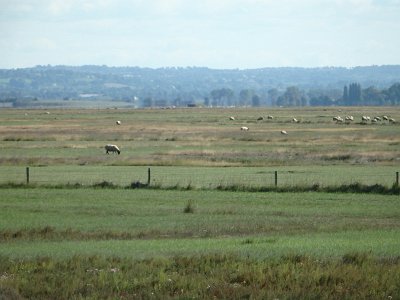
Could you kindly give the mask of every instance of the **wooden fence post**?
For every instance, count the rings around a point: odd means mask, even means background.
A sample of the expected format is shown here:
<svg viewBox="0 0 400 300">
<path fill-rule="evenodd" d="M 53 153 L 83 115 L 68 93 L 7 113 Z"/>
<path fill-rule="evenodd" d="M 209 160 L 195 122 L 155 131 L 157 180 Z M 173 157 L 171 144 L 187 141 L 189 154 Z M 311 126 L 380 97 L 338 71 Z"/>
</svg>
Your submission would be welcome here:
<svg viewBox="0 0 400 300">
<path fill-rule="evenodd" d="M 279 172 L 275 171 L 275 184 L 276 188 L 278 184 L 278 173 Z"/>
<path fill-rule="evenodd" d="M 29 179 L 30 176 L 29 171 L 29 167 L 26 167 L 26 183 L 29 184 L 30 178 Z"/>
<path fill-rule="evenodd" d="M 399 173 L 397 170 L 396 175 L 396 186 L 399 187 Z"/>
<path fill-rule="evenodd" d="M 147 185 L 150 185 L 151 177 L 151 170 L 149 166 L 148 170 L 148 174 Z"/>
</svg>

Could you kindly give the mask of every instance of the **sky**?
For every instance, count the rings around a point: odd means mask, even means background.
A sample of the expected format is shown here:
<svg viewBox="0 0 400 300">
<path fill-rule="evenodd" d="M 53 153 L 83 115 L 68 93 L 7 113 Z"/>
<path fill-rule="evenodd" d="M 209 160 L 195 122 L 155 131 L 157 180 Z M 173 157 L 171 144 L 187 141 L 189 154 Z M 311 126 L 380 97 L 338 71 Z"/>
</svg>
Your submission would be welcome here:
<svg viewBox="0 0 400 300">
<path fill-rule="evenodd" d="M 337 66 L 348 67 L 378 65 L 400 64 L 400 0 L 79 0 L 0 0 L 0 68 L 21 68 L 39 65 L 87 65 L 132 66 L 156 68 L 165 67 L 206 67 L 216 69 L 251 69 L 269 67 L 314 67 Z"/>
</svg>

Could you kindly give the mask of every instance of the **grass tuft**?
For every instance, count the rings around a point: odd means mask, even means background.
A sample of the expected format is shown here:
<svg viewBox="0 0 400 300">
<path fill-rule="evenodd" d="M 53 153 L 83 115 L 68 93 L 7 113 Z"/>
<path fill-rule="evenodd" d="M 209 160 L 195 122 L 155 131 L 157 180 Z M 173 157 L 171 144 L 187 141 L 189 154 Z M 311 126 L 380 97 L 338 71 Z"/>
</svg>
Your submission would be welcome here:
<svg viewBox="0 0 400 300">
<path fill-rule="evenodd" d="M 192 200 L 188 200 L 188 201 L 184 208 L 183 212 L 186 213 L 193 213 L 195 212 L 194 203 L 193 205 Z"/>
<path fill-rule="evenodd" d="M 93 187 L 96 188 L 118 188 L 119 186 L 114 184 L 114 183 L 107 181 L 101 181 L 103 182 L 93 184 Z"/>
</svg>

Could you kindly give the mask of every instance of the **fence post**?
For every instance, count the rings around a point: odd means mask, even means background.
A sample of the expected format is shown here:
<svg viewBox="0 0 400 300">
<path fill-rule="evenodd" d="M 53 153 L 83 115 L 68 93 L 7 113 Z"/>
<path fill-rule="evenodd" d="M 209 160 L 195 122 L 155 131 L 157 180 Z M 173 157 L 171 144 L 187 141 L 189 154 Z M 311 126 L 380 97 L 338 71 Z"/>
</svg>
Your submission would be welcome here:
<svg viewBox="0 0 400 300">
<path fill-rule="evenodd" d="M 278 184 L 278 173 L 279 172 L 275 171 L 275 184 L 276 188 Z"/>
<path fill-rule="evenodd" d="M 151 170 L 149 166 L 148 170 L 148 174 L 147 185 L 150 185 L 151 177 Z"/>
<path fill-rule="evenodd" d="M 397 170 L 396 175 L 396 186 L 399 187 L 399 173 Z"/>
<path fill-rule="evenodd" d="M 29 167 L 26 167 L 26 183 L 29 184 L 30 179 L 29 176 L 30 178 Z"/>
</svg>

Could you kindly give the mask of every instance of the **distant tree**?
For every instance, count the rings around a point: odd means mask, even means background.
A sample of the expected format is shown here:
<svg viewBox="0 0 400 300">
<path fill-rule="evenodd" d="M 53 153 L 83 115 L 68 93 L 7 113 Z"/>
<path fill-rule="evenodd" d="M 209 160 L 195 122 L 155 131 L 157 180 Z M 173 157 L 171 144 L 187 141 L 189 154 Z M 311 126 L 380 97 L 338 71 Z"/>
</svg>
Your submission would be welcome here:
<svg viewBox="0 0 400 300">
<path fill-rule="evenodd" d="M 384 105 L 385 103 L 385 94 L 380 90 L 376 88 L 371 86 L 366 89 L 362 90 L 362 93 L 363 105 Z"/>
<path fill-rule="evenodd" d="M 348 101 L 343 104 L 347 105 L 362 105 L 361 90 L 361 85 L 357 83 L 353 83 L 349 85 L 348 94 Z"/>
<path fill-rule="evenodd" d="M 400 83 L 396 83 L 391 86 L 390 87 L 386 92 L 388 103 L 392 105 L 396 105 L 400 104 Z"/>
<path fill-rule="evenodd" d="M 154 101 L 152 97 L 147 97 L 143 99 L 143 107 L 152 107 L 154 103 Z"/>
<path fill-rule="evenodd" d="M 254 91 L 250 89 L 244 89 L 240 91 L 239 96 L 239 105 L 242 106 L 246 106 L 250 105 L 250 102 L 254 94 Z"/>
<path fill-rule="evenodd" d="M 301 92 L 298 87 L 292 86 L 287 88 L 284 94 L 278 98 L 277 103 L 278 105 L 285 106 L 301 106 L 305 104 L 304 98 Z"/>
<path fill-rule="evenodd" d="M 261 103 L 261 99 L 260 96 L 256 95 L 253 95 L 252 100 L 252 107 L 259 107 Z"/>
<path fill-rule="evenodd" d="M 333 99 L 326 95 L 321 95 L 319 96 L 315 96 L 310 99 L 310 105 L 313 106 L 331 106 L 335 103 Z"/>
<path fill-rule="evenodd" d="M 343 103 L 347 103 L 349 98 L 348 91 L 348 87 L 346 86 L 348 85 L 344 86 L 343 91 L 343 95 L 342 97 Z"/>
<path fill-rule="evenodd" d="M 270 101 L 271 105 L 275 106 L 276 104 L 277 106 L 277 100 L 279 95 L 279 91 L 275 88 L 271 89 L 269 89 L 268 92 L 268 97 Z"/>
<path fill-rule="evenodd" d="M 205 97 L 204 100 L 204 106 L 208 107 L 209 105 L 210 107 L 210 101 L 209 97 Z"/>
<path fill-rule="evenodd" d="M 221 88 L 223 89 L 218 89 L 212 90 L 210 94 L 213 101 L 212 100 L 212 105 L 215 106 L 231 106 L 234 94 L 234 92 L 232 89 L 226 88 Z"/>
</svg>

